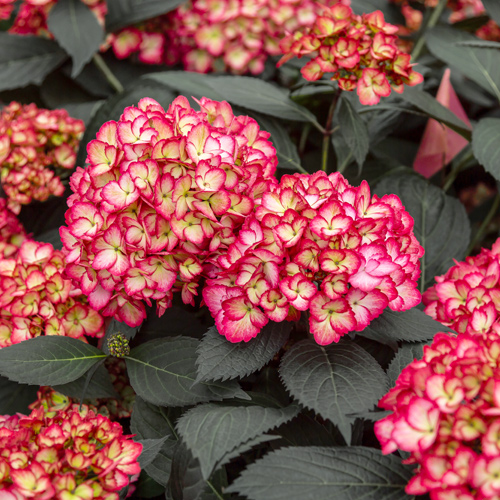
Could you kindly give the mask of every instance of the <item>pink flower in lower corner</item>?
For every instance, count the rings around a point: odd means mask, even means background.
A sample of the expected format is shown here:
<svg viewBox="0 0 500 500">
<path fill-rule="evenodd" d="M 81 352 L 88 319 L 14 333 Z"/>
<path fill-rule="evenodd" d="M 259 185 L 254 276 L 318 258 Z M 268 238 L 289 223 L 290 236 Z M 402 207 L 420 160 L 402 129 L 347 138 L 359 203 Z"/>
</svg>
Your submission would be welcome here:
<svg viewBox="0 0 500 500">
<path fill-rule="evenodd" d="M 413 221 L 396 196 L 372 197 L 365 181 L 358 187 L 351 187 L 342 175 L 319 172 L 311 175 L 298 174 L 283 176 L 279 185 L 271 185 L 254 212 L 246 220 L 225 253 L 213 262 L 220 268 L 210 276 L 203 291 L 203 298 L 215 320 L 218 331 L 233 342 L 246 341 L 255 336 L 268 321 L 298 321 L 302 312 L 308 311 L 310 332 L 319 344 L 326 345 L 338 341 L 346 333 L 363 329 L 387 307 L 399 311 L 413 307 L 421 301 L 416 282 L 419 275 L 419 259 L 424 252 L 413 234 Z"/>
<path fill-rule="evenodd" d="M 431 346 L 424 346 L 423 359 L 414 361 L 403 370 L 392 389 L 380 400 L 379 406 L 390 411 L 390 415 L 375 423 L 375 433 L 381 444 L 383 453 L 392 453 L 398 449 L 411 453 L 406 463 L 416 465 L 415 474 L 406 487 L 406 493 L 419 495 L 430 493 L 431 500 L 476 500 L 497 499 L 500 494 L 500 442 L 498 438 L 500 430 L 500 373 L 498 369 L 500 346 L 499 335 L 495 331 L 486 333 L 460 334 L 455 337 L 442 333 L 436 334 Z"/>
</svg>

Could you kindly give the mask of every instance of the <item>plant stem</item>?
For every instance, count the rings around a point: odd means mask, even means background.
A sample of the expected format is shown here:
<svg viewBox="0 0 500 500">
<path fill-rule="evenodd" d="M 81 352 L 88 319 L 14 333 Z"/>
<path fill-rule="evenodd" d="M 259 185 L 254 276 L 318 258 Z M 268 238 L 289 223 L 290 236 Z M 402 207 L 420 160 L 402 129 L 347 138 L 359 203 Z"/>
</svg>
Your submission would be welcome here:
<svg viewBox="0 0 500 500">
<path fill-rule="evenodd" d="M 323 134 L 322 155 L 322 170 L 327 173 L 328 156 L 328 152 L 330 144 L 330 138 L 333 132 L 331 127 L 335 110 L 342 91 L 339 87 L 335 93 L 329 109 L 328 115 Z"/>
<path fill-rule="evenodd" d="M 464 157 L 450 173 L 446 178 L 443 187 L 443 191 L 446 192 L 451 187 L 459 173 L 465 168 L 468 163 L 473 157 L 472 151 L 469 151 Z"/>
<path fill-rule="evenodd" d="M 311 123 L 306 123 L 302 131 L 299 142 L 298 153 L 301 157 L 304 153 L 307 141 L 311 128 Z"/>
<path fill-rule="evenodd" d="M 93 61 L 97 68 L 99 69 L 110 85 L 118 94 L 124 91 L 124 89 L 122 85 L 112 72 L 104 60 L 101 55 L 96 53 L 93 57 Z"/>
<path fill-rule="evenodd" d="M 486 217 L 482 223 L 466 251 L 466 255 L 469 255 L 473 250 L 476 244 L 480 241 L 484 234 L 488 226 L 498 210 L 500 203 L 500 192 L 498 192 L 495 198 L 492 206 Z"/>
<path fill-rule="evenodd" d="M 434 9 L 428 19 L 427 23 L 424 22 L 419 32 L 418 37 L 411 54 L 413 62 L 420 56 L 422 51 L 425 44 L 425 34 L 427 30 L 435 26 L 439 19 L 447 4 L 447 0 L 440 0 L 438 4 Z"/>
<path fill-rule="evenodd" d="M 213 492 L 219 500 L 224 500 L 223 496 L 221 495 L 209 480 L 206 480 L 207 485 L 208 485 Z"/>
</svg>

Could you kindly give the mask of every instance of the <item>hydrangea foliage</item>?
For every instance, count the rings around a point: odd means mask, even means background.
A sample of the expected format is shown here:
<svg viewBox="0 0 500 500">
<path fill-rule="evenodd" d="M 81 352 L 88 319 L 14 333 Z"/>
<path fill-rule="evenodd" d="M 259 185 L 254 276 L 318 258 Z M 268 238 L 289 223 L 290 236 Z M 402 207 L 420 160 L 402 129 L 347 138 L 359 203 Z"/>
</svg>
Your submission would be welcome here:
<svg viewBox="0 0 500 500">
<path fill-rule="evenodd" d="M 216 261 L 222 270 L 208 281 L 203 296 L 215 320 L 219 332 L 234 342 L 247 341 L 256 336 L 268 321 L 298 320 L 302 311 L 308 311 L 310 329 L 318 343 L 324 345 L 336 342 L 347 332 L 362 330 L 387 307 L 397 311 L 409 309 L 421 302 L 416 283 L 420 273 L 419 258 L 424 254 L 413 233 L 413 221 L 396 195 L 372 196 L 365 180 L 359 187 L 352 187 L 340 173 L 328 175 L 320 171 L 312 175 L 299 174 L 283 176 L 279 185 L 270 185 L 254 215 L 247 218 L 236 239 Z"/>
<path fill-rule="evenodd" d="M 71 118 L 65 110 L 55 110 L 39 109 L 35 104 L 23 105 L 14 101 L 0 111 L 0 179 L 4 190 L 8 198 L 8 207 L 18 214 L 22 206 L 29 203 L 33 200 L 44 201 L 51 195 L 61 196 L 65 190 L 58 173 L 74 169 L 79 141 L 84 130 L 84 123 L 80 120 Z"/>
<path fill-rule="evenodd" d="M 437 334 L 431 346 L 425 346 L 423 359 L 414 361 L 402 371 L 393 389 L 380 400 L 379 406 L 391 411 L 390 415 L 375 424 L 375 432 L 382 445 L 383 453 L 391 453 L 397 449 L 412 453 L 406 463 L 416 464 L 415 475 L 406 487 L 407 493 L 420 495 L 429 492 L 432 500 L 468 500 L 498 498 L 500 491 L 498 468 L 500 461 L 500 446 L 498 438 L 500 426 L 500 374 L 498 370 L 500 350 L 499 332 L 497 328 L 486 334 L 461 334 L 455 337 L 444 334 Z"/>
<path fill-rule="evenodd" d="M 391 88 L 401 94 L 405 84 L 412 86 L 422 82 L 423 77 L 412 68 L 409 55 L 398 49 L 396 33 L 399 28 L 386 22 L 381 10 L 359 16 L 354 14 L 350 6 L 340 2 L 328 8 L 326 6 L 310 28 L 290 34 L 279 43 L 284 55 L 280 60 L 279 65 L 295 57 L 311 56 L 311 60 L 304 65 L 300 72 L 306 80 L 313 81 L 321 79 L 324 74 L 333 73 L 331 80 L 337 80 L 341 90 L 352 91 L 356 89 L 361 103 L 367 105 L 376 105 L 382 97 L 387 97 L 391 92 Z"/>
<path fill-rule="evenodd" d="M 435 278 L 437 283 L 426 291 L 423 296 L 423 301 L 426 306 L 425 312 L 438 321 L 460 333 L 474 334 L 487 332 L 497 325 L 500 314 L 500 238 L 493 246 L 491 250 L 483 248 L 478 255 L 466 258 L 464 262 L 458 262 L 443 275 Z"/>
<path fill-rule="evenodd" d="M 201 98 L 199 111 L 193 110 L 184 96 L 174 99 L 166 112 L 155 100 L 143 98 L 137 107 L 126 108 L 119 121 L 105 123 L 87 147 L 89 168 L 78 168 L 70 180 L 74 194 L 68 199 L 69 209 L 66 214 L 67 226 L 60 229 L 69 264 L 66 272 L 88 297 L 90 306 L 131 326 L 139 326 L 145 317 L 144 301 L 148 304 L 155 300 L 160 314 L 170 306 L 173 292 L 180 290 L 184 303 L 193 303 L 201 276 L 212 272 L 212 262 L 234 242 L 236 233 L 273 180 L 278 158 L 266 132 L 261 131 L 256 121 L 246 116 L 235 116 L 227 103 Z"/>
<path fill-rule="evenodd" d="M 142 444 L 131 441 L 130 436 L 123 435 L 122 426 L 101 415 L 97 415 L 83 405 L 81 413 L 74 409 L 45 413 L 43 407 L 35 410 L 29 415 L 0 416 L 0 487 L 2 500 L 47 500 L 55 498 L 63 500 L 120 500 L 119 491 L 130 484 L 131 478 L 141 472 L 137 460 L 142 450 Z"/>
<path fill-rule="evenodd" d="M 54 250 L 52 246 L 31 240 L 25 240 L 15 257 L 0 259 L 0 347 L 5 347 L 41 335 L 61 335 L 84 339 L 84 336 L 100 337 L 104 335 L 103 320 L 100 314 L 90 307 L 80 290 L 74 288 L 69 280 L 64 277 L 65 261 L 63 252 Z"/>
</svg>

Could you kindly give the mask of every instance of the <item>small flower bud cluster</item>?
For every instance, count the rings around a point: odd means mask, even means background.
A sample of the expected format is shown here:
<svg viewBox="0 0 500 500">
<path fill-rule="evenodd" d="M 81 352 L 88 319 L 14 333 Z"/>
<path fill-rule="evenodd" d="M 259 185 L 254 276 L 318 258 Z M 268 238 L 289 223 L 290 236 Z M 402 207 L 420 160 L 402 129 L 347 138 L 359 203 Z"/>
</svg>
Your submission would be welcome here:
<svg viewBox="0 0 500 500">
<path fill-rule="evenodd" d="M 28 238 L 24 228 L 12 211 L 7 208 L 7 200 L 4 198 L 0 198 L 0 259 L 5 258 L 13 257 L 17 252 L 22 243 Z"/>
<path fill-rule="evenodd" d="M 20 6 L 12 26 L 9 30 L 12 33 L 24 35 L 36 35 L 49 38 L 54 38 L 50 32 L 47 25 L 47 19 L 52 8 L 56 5 L 58 0 L 23 0 Z M 106 0 L 81 0 L 93 13 L 102 27 L 105 23 L 105 16 L 107 12 L 107 7 Z M 16 0 L 11 0 L 12 3 Z M 10 0 L 3 0 L 4 2 Z"/>
<path fill-rule="evenodd" d="M 236 73 L 262 73 L 266 61 L 269 56 L 280 54 L 279 41 L 285 34 L 311 25 L 319 11 L 322 1 L 301 0 L 192 0 L 181 5 L 172 12 L 141 24 L 135 27 L 127 28 L 116 34 L 111 42 L 115 55 L 120 58 L 124 58 L 135 52 L 139 52 L 139 58 L 142 62 L 154 64 L 166 63 L 173 64 L 182 61 L 186 70 L 199 72 L 220 71 L 224 70 Z"/>
<path fill-rule="evenodd" d="M 122 334 L 118 332 L 111 335 L 109 338 L 107 343 L 110 354 L 111 355 L 118 358 L 121 358 L 129 355 L 130 351 L 130 347 L 128 339 Z"/>
<path fill-rule="evenodd" d="M 324 7 L 322 13 L 316 19 L 311 28 L 290 34 L 280 42 L 281 51 L 285 54 L 277 65 L 280 65 L 294 57 L 309 55 L 313 58 L 302 68 L 301 73 L 306 80 L 312 81 L 319 80 L 326 73 L 333 73 L 332 80 L 337 80 L 340 88 L 347 91 L 352 91 L 356 89 L 361 103 L 367 105 L 376 105 L 382 97 L 388 97 L 392 89 L 399 93 L 403 92 L 404 85 L 415 86 L 423 80 L 423 76 L 413 70 L 409 55 L 398 50 L 396 33 L 399 28 L 385 22 L 382 12 L 378 11 L 360 16 L 354 14 L 351 7 L 340 2 L 328 8 Z"/>
<path fill-rule="evenodd" d="M 62 252 L 54 250 L 52 245 L 29 240 L 23 242 L 15 258 L 0 259 L 0 347 L 5 347 L 43 334 L 68 336 L 84 340 L 84 335 L 99 337 L 104 336 L 103 320 L 100 314 L 89 306 L 79 290 L 73 288 L 70 281 L 64 277 L 65 260 Z"/>
<path fill-rule="evenodd" d="M 62 499 L 83 500 L 120 500 L 119 491 L 131 484 L 130 476 L 137 475 L 140 471 L 140 466 L 137 460 L 142 450 L 142 445 L 131 440 L 129 436 L 124 435 L 121 425 L 84 407 L 81 413 L 74 410 L 58 411 L 53 414 L 45 414 L 43 408 L 32 411 L 31 415 L 0 416 L 0 484 L 1 498 L 7 500 L 31 499 L 36 500 Z"/>
<path fill-rule="evenodd" d="M 421 495 L 429 492 L 431 500 L 475 500 L 498 499 L 500 495 L 500 331 L 497 326 L 491 332 L 484 334 L 460 334 L 454 337 L 441 333 L 436 335 L 431 346 L 425 346 L 423 359 L 414 361 L 402 371 L 393 389 L 381 399 L 379 406 L 393 412 L 375 424 L 375 432 L 382 446 L 383 453 L 387 454 L 399 449 L 411 454 L 405 463 L 416 464 L 415 475 L 406 486 L 406 492 L 411 495 Z"/>
<path fill-rule="evenodd" d="M 492 327 L 500 325 L 500 239 L 497 239 L 491 250 L 483 248 L 477 256 L 467 257 L 465 261 L 459 262 L 448 270 L 444 275 L 435 277 L 436 284 L 428 289 L 423 295 L 423 301 L 426 306 L 425 312 L 436 320 L 460 333 L 476 334 L 490 331 Z"/>
<path fill-rule="evenodd" d="M 228 102 L 218 102 L 203 98 L 199 101 L 200 111 L 192 109 L 187 99 L 179 95 L 166 111 L 153 99 L 143 98 L 137 107 L 126 108 L 119 121 L 105 123 L 87 147 L 89 168 L 77 168 L 70 181 L 74 194 L 68 199 L 67 226 L 60 229 L 68 263 L 67 273 L 88 298 L 92 307 L 131 326 L 138 326 L 146 316 L 143 300 L 149 305 L 155 299 L 160 316 L 170 305 L 173 291 L 181 291 L 183 302 L 193 304 L 200 278 L 214 266 L 206 260 L 223 252 L 235 239 L 235 235 L 273 179 L 277 163 L 276 151 L 269 140 L 269 133 L 260 130 L 256 121 L 246 116 L 235 116 Z"/>
<path fill-rule="evenodd" d="M 311 175 L 296 174 L 283 176 L 279 185 L 270 185 L 254 215 L 247 218 L 236 239 L 215 263 L 223 269 L 208 281 L 202 295 L 215 320 L 219 332 L 234 342 L 247 341 L 256 336 L 268 321 L 298 320 L 301 311 L 309 311 L 310 330 L 317 342 L 322 345 L 338 342 L 341 336 L 351 331 L 361 331 L 387 307 L 400 312 L 417 305 L 421 298 L 416 286 L 420 272 L 419 259 L 424 254 L 413 233 L 413 221 L 396 195 L 372 196 L 365 180 L 359 187 L 353 187 L 338 173 L 327 176 L 323 171 Z"/>
<path fill-rule="evenodd" d="M 129 381 L 124 360 L 113 358 L 107 358 L 105 364 L 114 388 L 119 396 L 119 399 L 111 398 L 89 400 L 86 406 L 91 410 L 107 417 L 114 421 L 123 418 L 130 418 L 135 399 L 135 393 L 132 388 Z M 49 387 L 41 387 L 37 394 L 37 400 L 28 407 L 32 410 L 39 408 L 43 408 L 46 414 L 53 417 L 58 411 L 75 410 L 79 409 L 79 401 L 76 401 L 56 391 Z"/>
<path fill-rule="evenodd" d="M 65 188 L 57 174 L 74 168 L 79 141 L 84 130 L 83 121 L 69 117 L 65 110 L 49 110 L 37 108 L 35 104 L 23 105 L 13 102 L 0 111 L 0 181 L 9 201 L 7 206 L 16 213 L 20 212 L 21 206 L 29 203 L 33 200 L 45 201 L 50 195 L 62 196 Z"/>
</svg>

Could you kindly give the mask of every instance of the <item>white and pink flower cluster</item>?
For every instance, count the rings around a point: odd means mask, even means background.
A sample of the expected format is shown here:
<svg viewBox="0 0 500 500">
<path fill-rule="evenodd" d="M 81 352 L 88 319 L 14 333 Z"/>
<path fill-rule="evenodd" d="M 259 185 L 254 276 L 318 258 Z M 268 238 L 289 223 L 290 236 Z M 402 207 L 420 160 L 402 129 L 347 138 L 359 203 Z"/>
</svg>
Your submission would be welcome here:
<svg viewBox="0 0 500 500">
<path fill-rule="evenodd" d="M 235 116 L 229 104 L 203 98 L 199 101 L 200 111 L 193 110 L 184 96 L 174 99 L 166 112 L 155 100 L 143 98 L 137 107 L 127 107 L 119 121 L 105 123 L 87 149 L 89 168 L 77 168 L 70 181 L 74 193 L 68 200 L 69 209 L 66 214 L 67 227 L 61 227 L 61 235 L 69 264 L 66 272 L 88 297 L 90 305 L 106 316 L 111 316 L 132 326 L 140 325 L 145 317 L 144 301 L 149 304 L 155 299 L 160 314 L 171 305 L 173 291 L 181 291 L 184 303 L 193 303 L 201 276 L 212 275 L 213 261 L 234 242 L 239 229 L 269 185 L 276 182 L 273 177 L 277 163 L 276 151 L 269 140 L 269 133 L 260 130 L 256 121 L 246 116 Z"/>
<path fill-rule="evenodd" d="M 130 28 L 126 28 L 112 37 L 110 41 L 116 56 L 124 59 L 137 51 L 142 62 L 154 64 L 183 62 L 185 70 L 203 72 L 226 70 L 235 73 L 262 73 L 267 57 L 280 54 L 279 42 L 287 33 L 311 25 L 320 11 L 321 5 L 326 1 L 300 0 L 192 0 L 181 5 L 173 11 Z"/>
<path fill-rule="evenodd" d="M 13 102 L 0 111 L 0 179 L 4 190 L 8 198 L 8 207 L 16 213 L 20 212 L 21 206 L 29 203 L 33 200 L 44 201 L 51 195 L 61 196 L 64 192 L 64 187 L 58 175 L 74 168 L 79 141 L 84 130 L 84 123 L 80 120 L 71 118 L 64 109 L 53 110 L 40 109 L 34 104 L 25 105 Z"/>
<path fill-rule="evenodd" d="M 365 180 L 359 187 L 352 187 L 339 172 L 327 176 L 323 171 L 310 175 L 297 174 L 284 176 L 278 185 L 271 185 L 253 215 L 247 218 L 236 239 L 215 262 L 222 270 L 208 280 L 202 295 L 215 319 L 218 330 L 233 342 L 247 341 L 256 336 L 268 321 L 297 320 L 301 311 L 309 311 L 310 330 L 317 342 L 322 345 L 338 342 L 341 336 L 352 331 L 361 331 L 387 307 L 397 311 L 409 309 L 421 302 L 416 281 L 420 275 L 419 259 L 424 253 L 413 233 L 413 221 L 396 195 L 372 196 Z"/>
<path fill-rule="evenodd" d="M 26 239 L 21 245 L 15 257 L 0 259 L 0 349 L 43 334 L 68 336 L 84 340 L 86 335 L 101 338 L 104 334 L 104 324 L 102 316 L 89 306 L 79 290 L 72 287 L 71 281 L 64 277 L 65 258 L 62 252 L 54 250 L 52 245 Z"/>
<path fill-rule="evenodd" d="M 497 239 L 491 250 L 483 248 L 478 255 L 466 258 L 464 262 L 458 262 L 443 275 L 435 278 L 437 283 L 426 291 L 423 296 L 423 301 L 426 306 L 425 312 L 436 320 L 460 333 L 468 333 L 472 334 L 488 332 L 494 325 L 499 326 L 500 310 L 500 239 Z"/>
<path fill-rule="evenodd" d="M 0 259 L 12 257 L 17 253 L 21 245 L 28 237 L 24 228 L 12 211 L 7 208 L 7 200 L 4 198 L 0 198 Z"/>
<path fill-rule="evenodd" d="M 487 334 L 460 334 L 456 337 L 441 333 L 437 334 L 431 346 L 425 346 L 423 359 L 414 361 L 402 371 L 393 389 L 380 400 L 379 406 L 393 412 L 375 424 L 375 432 L 382 445 L 383 454 L 391 453 L 398 449 L 412 453 L 405 463 L 416 464 L 415 475 L 406 487 L 406 492 L 411 495 L 430 493 L 431 500 L 483 500 L 500 498 L 500 350 L 499 329 L 495 328 Z"/>
</svg>

